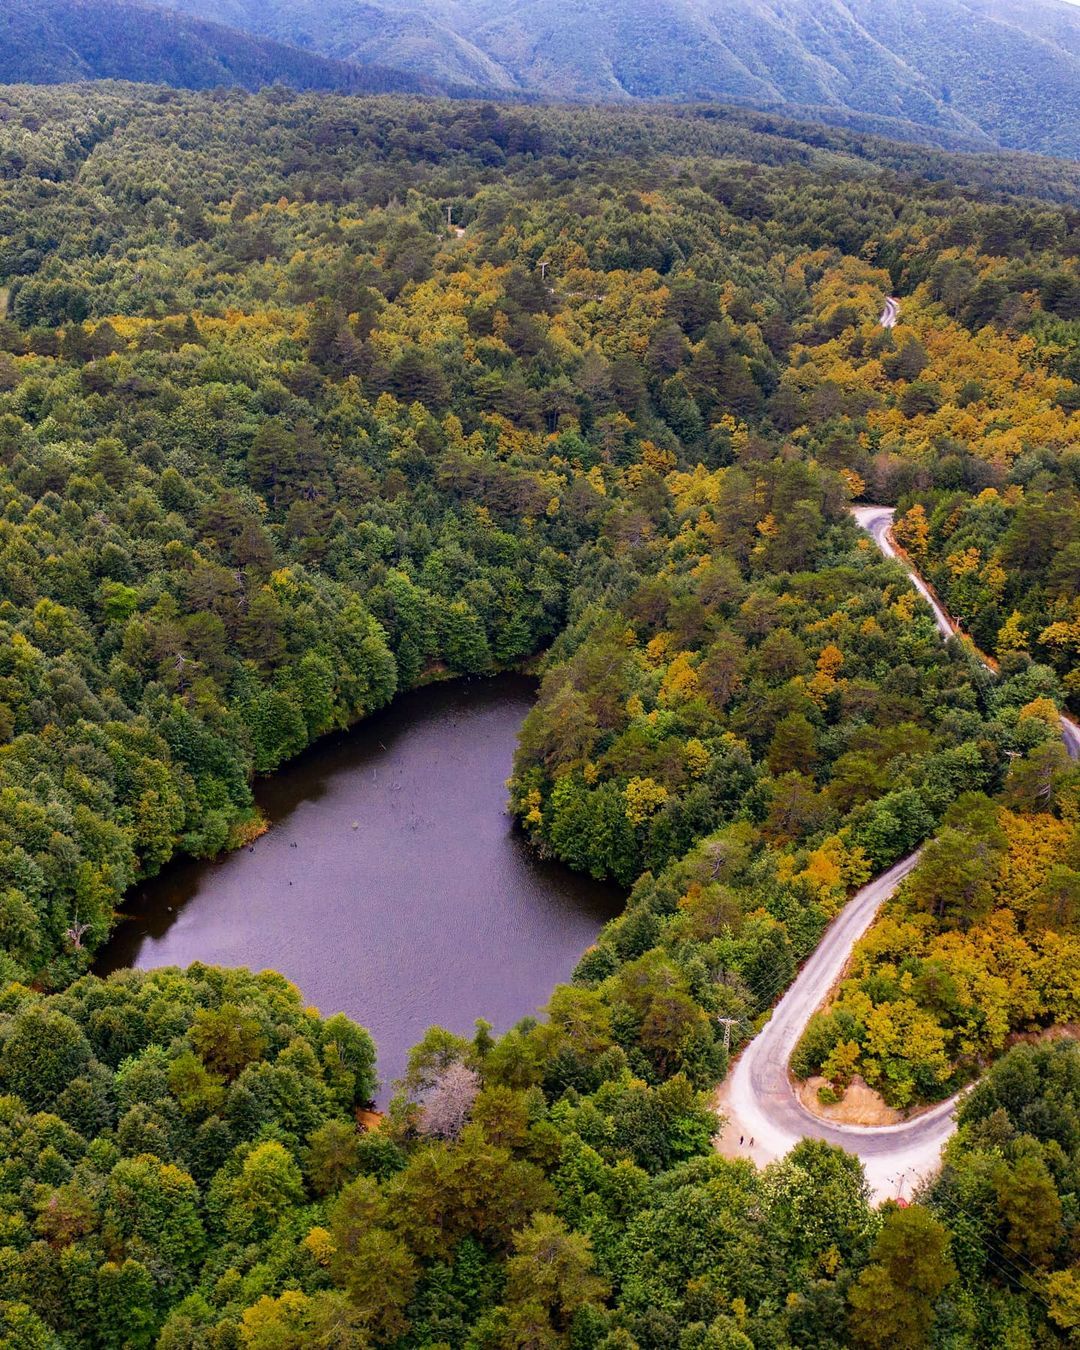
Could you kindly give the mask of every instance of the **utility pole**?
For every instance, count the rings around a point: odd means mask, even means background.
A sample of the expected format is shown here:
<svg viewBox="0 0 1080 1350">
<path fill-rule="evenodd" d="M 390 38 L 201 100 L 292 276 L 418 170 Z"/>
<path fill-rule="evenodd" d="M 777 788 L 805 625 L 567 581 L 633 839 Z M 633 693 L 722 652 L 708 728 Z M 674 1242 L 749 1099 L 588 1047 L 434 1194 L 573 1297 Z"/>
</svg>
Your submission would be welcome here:
<svg viewBox="0 0 1080 1350">
<path fill-rule="evenodd" d="M 726 1017 L 717 1017 L 718 1023 L 724 1026 L 724 1043 L 725 1053 L 730 1051 L 731 1030 L 732 1026 L 737 1024 L 741 1019 Z"/>
<path fill-rule="evenodd" d="M 452 217 L 452 213 L 453 209 L 451 205 L 448 205 L 446 209 L 447 211 L 447 222 L 448 228 L 452 228 L 453 224 Z"/>
<path fill-rule="evenodd" d="M 550 264 L 545 261 L 541 261 L 539 265 L 541 272 L 542 280 L 546 280 L 546 269 Z"/>
</svg>

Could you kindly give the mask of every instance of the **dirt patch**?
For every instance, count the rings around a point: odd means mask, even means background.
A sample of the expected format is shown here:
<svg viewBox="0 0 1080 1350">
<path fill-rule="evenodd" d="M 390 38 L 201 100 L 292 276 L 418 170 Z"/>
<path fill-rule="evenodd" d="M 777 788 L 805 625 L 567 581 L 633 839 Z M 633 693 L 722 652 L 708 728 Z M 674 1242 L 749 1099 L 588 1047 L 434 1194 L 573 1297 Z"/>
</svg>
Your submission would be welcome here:
<svg viewBox="0 0 1080 1350">
<path fill-rule="evenodd" d="M 885 1126 L 909 1122 L 939 1104 L 931 1103 L 904 1110 L 889 1107 L 880 1094 L 869 1086 L 861 1076 L 855 1075 L 843 1098 L 836 1104 L 824 1105 L 816 1093 L 829 1082 L 824 1077 L 814 1076 L 804 1081 L 792 1078 L 792 1085 L 802 1105 L 816 1118 L 843 1125 L 866 1126 Z M 1080 1040 L 1080 1023 L 1073 1022 L 1025 1032 L 1014 1032 L 1009 1036 L 1003 1053 L 1017 1044 L 1069 1039 Z"/>
<path fill-rule="evenodd" d="M 373 1109 L 358 1108 L 355 1113 L 358 1127 L 363 1131 L 377 1130 L 384 1118 L 384 1113 Z"/>
<path fill-rule="evenodd" d="M 910 1119 L 911 1115 L 888 1106 L 879 1093 L 869 1087 L 860 1076 L 856 1075 L 841 1100 L 833 1105 L 825 1105 L 818 1098 L 818 1089 L 826 1085 L 827 1080 L 820 1076 L 814 1076 L 802 1082 L 796 1081 L 794 1085 L 802 1105 L 817 1118 L 843 1125 L 870 1126 L 884 1126 L 898 1124 Z"/>
<path fill-rule="evenodd" d="M 721 1119 L 721 1129 L 713 1139 L 713 1148 L 723 1157 L 729 1160 L 742 1160 L 749 1161 L 760 1167 L 777 1160 L 780 1155 L 769 1147 L 766 1141 L 752 1141 L 744 1125 L 739 1125 L 737 1115 L 728 1098 L 731 1080 L 730 1075 L 718 1085 L 711 1104 Z"/>
<path fill-rule="evenodd" d="M 1054 1041 L 1063 1039 L 1080 1040 L 1080 1023 L 1071 1022 L 1062 1024 L 1055 1024 L 1048 1027 L 1032 1031 L 1010 1033 L 1007 1041 L 1006 1050 L 1020 1043 L 1034 1044 L 1043 1041 Z"/>
</svg>

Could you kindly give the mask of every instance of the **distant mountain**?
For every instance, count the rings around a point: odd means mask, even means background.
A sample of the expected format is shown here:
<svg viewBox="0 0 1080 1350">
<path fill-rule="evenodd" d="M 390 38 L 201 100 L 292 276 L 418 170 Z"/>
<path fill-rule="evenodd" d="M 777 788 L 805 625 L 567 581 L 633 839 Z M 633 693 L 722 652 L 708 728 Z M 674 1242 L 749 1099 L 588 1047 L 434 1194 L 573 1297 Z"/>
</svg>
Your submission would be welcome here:
<svg viewBox="0 0 1080 1350">
<path fill-rule="evenodd" d="M 438 84 L 418 72 L 391 70 L 374 63 L 343 62 L 186 15 L 117 0 L 0 0 L 0 83 L 49 83 L 110 78 L 196 88 L 235 84 L 252 89 L 279 82 L 297 89 L 322 89 L 348 92 L 437 91 Z"/>
<path fill-rule="evenodd" d="M 161 0 L 176 8 L 338 58 L 369 60 L 486 92 L 516 91 L 556 98 L 619 100 L 643 99 L 726 100 L 804 112 L 850 125 L 916 127 L 931 141 L 1006 146 L 1080 157 L 1080 9 L 1064 0 L 374 0 Z"/>
<path fill-rule="evenodd" d="M 294 87 L 353 91 L 438 90 L 574 100 L 619 101 L 662 99 L 735 102 L 862 130 L 958 148 L 1007 147 L 1080 158 L 1080 7 L 1063 0 L 157 0 L 157 7 L 125 0 L 0 0 L 0 82 L 120 78 L 187 86 L 288 84 Z"/>
<path fill-rule="evenodd" d="M 444 83 L 486 91 L 521 89 L 519 82 L 497 62 L 436 15 L 437 6 L 411 6 L 398 0 L 375 4 L 359 0 L 157 0 L 161 4 L 201 18 L 212 20 L 341 60 L 369 61 L 437 78 Z"/>
</svg>

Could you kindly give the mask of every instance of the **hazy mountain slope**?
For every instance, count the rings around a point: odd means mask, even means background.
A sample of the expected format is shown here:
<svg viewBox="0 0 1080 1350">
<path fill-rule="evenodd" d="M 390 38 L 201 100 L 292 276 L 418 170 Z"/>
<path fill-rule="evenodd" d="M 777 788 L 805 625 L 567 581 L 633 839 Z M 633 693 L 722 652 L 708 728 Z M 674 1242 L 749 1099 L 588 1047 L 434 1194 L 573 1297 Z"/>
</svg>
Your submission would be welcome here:
<svg viewBox="0 0 1080 1350">
<path fill-rule="evenodd" d="M 216 24 L 116 0 L 0 0 L 0 83 L 54 83 L 87 79 L 112 78 L 199 88 L 225 84 L 256 88 L 280 81 L 298 89 L 332 89 L 352 92 L 435 89 L 435 82 L 372 65 L 366 66 L 335 61 Z"/>
<path fill-rule="evenodd" d="M 500 63 L 522 87 L 565 97 L 713 97 L 720 88 L 728 95 L 751 100 L 769 99 L 774 91 L 768 68 L 753 71 L 737 52 L 727 46 L 699 5 L 678 0 L 562 0 L 526 0 L 468 34 L 473 42 Z"/>
<path fill-rule="evenodd" d="M 413 10 L 407 5 L 369 4 L 359 0 L 245 0 L 158 0 L 161 5 L 343 60 L 370 61 L 439 80 L 445 84 L 505 91 L 515 87 L 515 81 L 499 64 L 464 37 L 423 10 Z"/>
<path fill-rule="evenodd" d="M 731 100 L 814 111 L 833 120 L 890 118 L 922 127 L 933 139 L 1013 146 L 1069 155 L 1080 155 L 1080 9 L 1061 0 L 373 0 L 161 0 L 169 4 L 338 57 L 358 56 L 478 89 L 519 89 L 550 97 L 612 99 L 658 98 Z"/>
<path fill-rule="evenodd" d="M 841 0 L 711 0 L 666 0 L 658 5 L 655 0 L 530 0 L 470 32 L 473 41 L 500 61 L 523 86 L 585 96 L 601 92 L 621 97 L 736 98 L 760 103 L 833 106 L 909 120 L 955 132 L 977 134 L 977 126 L 961 113 L 943 105 L 923 75 L 876 39 Z"/>
<path fill-rule="evenodd" d="M 909 120 L 932 129 L 986 133 L 1000 144 L 1069 153 L 1080 151 L 1080 13 L 1060 0 L 662 0 L 533 0 L 491 13 L 491 5 L 481 0 L 472 11 L 461 5 L 455 18 L 470 39 L 506 67 L 523 87 L 577 95 L 741 99 L 839 107 Z"/>
<path fill-rule="evenodd" d="M 357 6 L 352 29 L 324 48 L 330 55 L 348 60 L 375 60 L 388 66 L 419 73 L 432 71 L 446 84 L 506 91 L 517 88 L 513 77 L 487 54 L 466 39 L 424 15 L 405 13 L 388 14 L 372 5 Z"/>
<path fill-rule="evenodd" d="M 869 33 L 932 83 L 941 101 L 976 121 L 1003 146 L 1075 154 L 1080 150 L 1080 11 L 1060 1 L 1048 4 L 1038 0 L 892 0 L 848 0 L 851 9 Z"/>
<path fill-rule="evenodd" d="M 1001 146 L 1080 157 L 1080 8 L 1060 0 L 156 0 L 188 16 L 184 27 L 158 31 L 145 10 L 134 28 L 121 20 L 122 0 L 0 0 L 16 41 L 0 44 L 0 78 L 71 78 L 104 73 L 187 84 L 266 82 L 267 74 L 300 87 L 411 87 L 433 81 L 460 91 L 533 94 L 549 98 L 613 100 L 662 99 L 739 102 L 908 137 L 919 134 L 942 145 Z M 242 39 L 198 26 L 194 20 L 212 20 L 294 48 L 240 47 Z M 358 85 L 340 69 L 314 66 L 306 52 L 359 64 L 367 73 Z"/>
<path fill-rule="evenodd" d="M 1011 23 L 1027 32 L 1040 36 L 1080 57 L 1080 2 L 1073 0 L 1056 4 L 1032 4 L 1030 0 L 969 0 L 971 8 L 992 18 Z"/>
</svg>

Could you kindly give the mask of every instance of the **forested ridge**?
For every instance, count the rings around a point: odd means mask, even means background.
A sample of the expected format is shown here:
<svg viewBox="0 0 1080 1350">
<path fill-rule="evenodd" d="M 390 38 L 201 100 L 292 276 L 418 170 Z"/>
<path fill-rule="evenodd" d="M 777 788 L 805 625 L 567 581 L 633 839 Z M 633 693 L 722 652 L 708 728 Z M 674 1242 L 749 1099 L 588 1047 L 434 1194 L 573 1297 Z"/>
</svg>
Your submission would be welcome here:
<svg viewBox="0 0 1080 1350">
<path fill-rule="evenodd" d="M 0 0 L 5 45 L 0 54 L 0 80 L 53 84 L 69 80 L 119 78 L 191 88 L 237 85 L 254 90 L 275 84 L 343 92 L 438 91 L 504 99 L 624 103 L 664 100 L 774 109 L 821 123 L 959 150 L 1012 148 L 1076 158 L 1080 91 L 1080 18 L 1068 0 L 589 0 L 534 0 L 526 6 L 501 0 L 373 0 L 159 0 Z"/>
<path fill-rule="evenodd" d="M 12 1345 L 605 1347 L 1065 1345 L 1080 1320 L 1075 1269 L 1078 1055 L 1072 1044 L 1011 1049 L 969 1097 L 942 1176 L 910 1209 L 872 1210 L 857 1161 L 812 1141 L 763 1171 L 713 1156 L 710 1093 L 728 1067 L 722 1016 L 744 1042 L 853 888 L 930 838 L 918 869 L 871 933 L 798 1055 L 840 1094 L 856 1071 L 898 1106 L 948 1096 L 1024 1034 L 1077 1019 L 1080 907 L 1077 777 L 1058 742 L 1057 709 L 1079 697 L 1071 553 L 1080 461 L 1080 215 L 1071 165 L 935 154 L 751 114 L 623 113 L 230 92 L 197 95 L 109 86 L 0 91 L 0 956 L 1 1318 Z M 386 1122 L 358 1133 L 354 1114 L 375 1088 L 371 1038 L 342 1018 L 321 1019 L 280 976 L 213 970 L 85 975 L 127 889 L 182 852 L 208 857 L 257 829 L 250 781 L 421 682 L 539 659 L 540 690 L 516 759 L 511 804 L 536 848 L 627 887 L 628 903 L 538 1020 L 466 1040 L 435 1029 L 415 1051 Z M 857 499 L 898 504 L 898 537 L 940 586 L 1000 666 L 991 679 L 961 642 L 943 643 L 900 569 L 882 559 L 847 509 Z M 875 322 L 884 293 L 901 295 L 901 324 L 890 334 Z"/>
<path fill-rule="evenodd" d="M 123 0 L 1 0 L 0 15 L 5 41 L 0 53 L 0 82 L 59 83 L 83 79 L 121 79 L 194 88 L 234 85 L 255 89 L 282 82 L 299 89 L 329 89 L 351 93 L 399 90 L 433 91 L 437 86 L 422 77 L 376 66 L 337 61 L 210 22 L 175 15 L 145 4 Z"/>
</svg>

